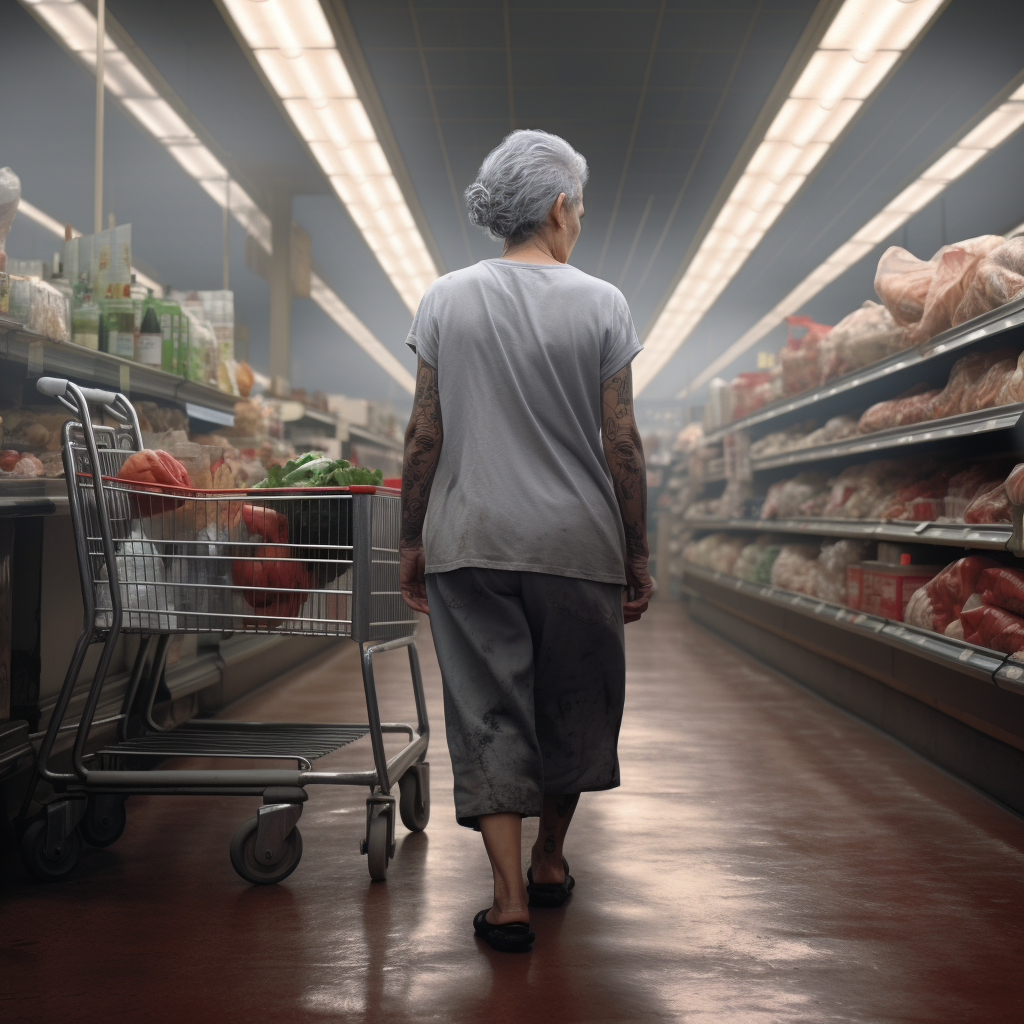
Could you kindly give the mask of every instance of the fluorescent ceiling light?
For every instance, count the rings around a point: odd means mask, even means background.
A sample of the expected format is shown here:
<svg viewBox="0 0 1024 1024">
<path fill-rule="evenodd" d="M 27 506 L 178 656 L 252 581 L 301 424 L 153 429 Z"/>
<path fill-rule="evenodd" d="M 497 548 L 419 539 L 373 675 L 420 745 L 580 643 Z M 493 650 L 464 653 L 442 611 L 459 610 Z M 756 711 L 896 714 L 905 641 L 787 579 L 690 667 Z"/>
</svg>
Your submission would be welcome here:
<svg viewBox="0 0 1024 1024">
<path fill-rule="evenodd" d="M 318 0 L 223 0 L 223 4 L 298 131 L 407 307 L 414 313 L 423 293 L 439 274 L 354 86 Z"/>
<path fill-rule="evenodd" d="M 63 240 L 65 235 L 65 226 L 29 202 L 21 199 L 19 203 L 17 213 L 23 214 Z M 163 288 L 159 284 L 136 267 L 132 267 L 136 282 L 162 295 Z M 73 237 L 79 237 L 83 234 L 72 227 L 71 233 Z"/>
<path fill-rule="evenodd" d="M 271 221 L 239 184 L 229 179 L 227 170 L 144 74 L 107 34 L 104 46 L 105 84 L 140 125 L 158 140 L 219 206 L 226 208 L 269 254 L 271 250 Z M 289 3 L 287 19 L 273 1 L 251 5 L 256 9 L 250 23 L 260 40 L 277 39 L 286 58 L 301 54 L 304 46 L 333 47 L 333 38 L 317 4 L 320 21 L 306 17 L 306 1 Z M 94 73 L 96 60 L 96 17 L 78 0 L 20 0 L 50 31 Z M 412 393 L 415 387 L 414 378 L 328 286 L 314 274 L 317 285 L 310 294 L 320 307 L 403 388 Z M 311 63 L 313 80 L 344 83 L 330 57 L 321 52 L 322 61 Z M 367 119 L 360 103 L 358 111 L 347 115 L 353 125 Z M 155 289 L 160 286 L 135 269 L 137 281 Z M 367 196 L 384 195 L 370 189 L 363 190 Z M 63 238 L 63 227 L 54 222 L 60 233 Z M 363 154 L 368 168 L 373 162 Z"/>
<path fill-rule="evenodd" d="M 1024 86 L 1021 86 L 975 127 L 966 133 L 885 207 L 697 376 L 677 396 L 682 398 L 694 392 L 757 343 L 769 332 L 867 254 L 978 162 L 1024 125 Z"/>
<path fill-rule="evenodd" d="M 705 315 L 864 103 L 868 100 L 905 51 L 915 44 L 945 0 L 845 0 L 782 106 L 645 339 L 645 349 L 634 362 L 634 391 L 637 395 L 657 375 Z M 926 189 L 905 199 L 908 204 L 922 199 Z"/>
</svg>

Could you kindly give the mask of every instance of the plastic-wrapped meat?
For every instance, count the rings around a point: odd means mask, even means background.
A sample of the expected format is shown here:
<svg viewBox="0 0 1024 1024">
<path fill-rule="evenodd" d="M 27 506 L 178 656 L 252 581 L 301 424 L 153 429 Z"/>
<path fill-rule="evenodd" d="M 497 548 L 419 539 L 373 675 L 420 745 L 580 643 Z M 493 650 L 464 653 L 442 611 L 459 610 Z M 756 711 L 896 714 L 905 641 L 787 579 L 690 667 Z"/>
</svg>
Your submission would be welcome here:
<svg viewBox="0 0 1024 1024">
<path fill-rule="evenodd" d="M 1007 356 L 995 362 L 977 384 L 967 391 L 961 405 L 961 412 L 971 411 L 989 408 L 1004 404 L 1003 397 L 1016 370 L 1017 357 Z"/>
<path fill-rule="evenodd" d="M 1018 358 L 1016 367 L 1000 393 L 996 405 L 1012 404 L 1024 401 L 1024 351 Z"/>
<path fill-rule="evenodd" d="M 782 546 L 771 569 L 771 585 L 783 589 L 807 594 L 813 596 L 818 575 L 817 558 L 821 548 L 816 544 L 787 544 Z"/>
<path fill-rule="evenodd" d="M 1011 507 L 1005 486 L 1000 483 L 994 488 L 975 497 L 968 506 L 964 513 L 964 522 L 974 524 L 1011 523 Z"/>
<path fill-rule="evenodd" d="M 987 604 L 961 612 L 960 620 L 963 626 L 964 638 L 967 642 L 1009 654 L 1024 650 L 1024 618 L 998 607 Z"/>
<path fill-rule="evenodd" d="M 936 266 L 925 301 L 921 319 L 909 332 L 909 339 L 912 344 L 918 344 L 950 328 L 953 323 L 953 317 L 973 279 L 981 260 L 1004 242 L 1003 236 L 986 235 L 943 247 L 933 257 Z"/>
<path fill-rule="evenodd" d="M 819 366 L 822 383 L 871 364 L 907 347 L 906 329 L 895 322 L 891 314 L 883 305 L 867 300 L 863 305 L 840 321 L 819 343 Z"/>
<path fill-rule="evenodd" d="M 800 515 L 801 506 L 820 495 L 827 493 L 827 479 L 823 474 L 804 472 L 788 480 L 781 481 L 769 487 L 760 515 L 761 520 L 781 518 L 792 518 Z"/>
<path fill-rule="evenodd" d="M 937 261 L 922 261 L 902 247 L 894 246 L 887 249 L 880 258 L 874 280 L 874 286 L 877 294 L 898 325 L 909 326 L 917 323 L 921 318 L 931 282 L 937 265 Z"/>
<path fill-rule="evenodd" d="M 994 474 L 992 466 L 978 465 L 973 465 L 957 473 L 950 477 L 947 496 L 971 500 L 984 490 L 991 489 L 987 486 L 992 479 Z"/>
<path fill-rule="evenodd" d="M 1024 290 L 1024 237 L 1015 237 L 1004 242 L 985 256 L 978 265 L 971 282 L 953 315 L 952 324 L 958 325 L 1000 306 L 1019 296 Z"/>
<path fill-rule="evenodd" d="M 1007 567 L 985 569 L 980 576 L 976 585 L 976 590 L 986 604 L 994 605 L 1020 615 L 1024 615 L 1024 571 Z"/>
<path fill-rule="evenodd" d="M 958 359 L 951 369 L 947 384 L 935 400 L 932 407 L 933 418 L 939 419 L 959 414 L 975 390 L 992 366 L 1008 355 L 1005 349 L 986 353 L 972 352 Z"/>
<path fill-rule="evenodd" d="M 824 425 L 801 438 L 796 439 L 789 447 L 794 448 L 815 447 L 851 437 L 858 433 L 858 423 L 856 418 L 848 415 L 841 415 L 829 419 Z"/>
<path fill-rule="evenodd" d="M 1024 503 L 1024 463 L 1018 463 L 1011 471 L 1005 481 L 1005 487 L 1008 499 L 1011 503 L 1019 505 Z"/>
<path fill-rule="evenodd" d="M 932 418 L 931 409 L 935 399 L 939 394 L 939 390 L 929 389 L 921 382 L 898 397 L 880 402 L 868 408 L 862 415 L 858 423 L 858 432 L 863 434 L 926 420 Z"/>
<path fill-rule="evenodd" d="M 940 469 L 929 477 L 908 484 L 897 491 L 892 504 L 879 518 L 887 519 L 914 520 L 913 507 L 916 502 L 929 499 L 940 499 L 945 497 L 948 491 L 950 478 L 957 468 L 954 464 Z"/>
<path fill-rule="evenodd" d="M 818 572 L 815 584 L 815 596 L 823 600 L 836 604 L 846 604 L 847 586 L 847 567 L 851 564 L 861 561 L 867 556 L 868 543 L 848 539 L 844 539 L 831 543 L 823 543 L 818 560 Z"/>
<path fill-rule="evenodd" d="M 789 326 L 787 342 L 779 354 L 782 371 L 782 387 L 784 396 L 796 395 L 817 386 L 820 380 L 819 363 L 819 344 L 832 328 L 827 325 L 818 324 L 807 316 L 792 315 L 786 318 Z M 799 336 L 793 329 L 805 328 Z"/>
<path fill-rule="evenodd" d="M 758 386 L 767 383 L 770 379 L 770 373 L 763 371 L 739 373 L 732 382 L 732 419 L 737 420 L 755 411 L 764 404 L 764 395 L 757 393 Z"/>
<path fill-rule="evenodd" d="M 984 570 L 1001 565 L 995 560 L 985 556 L 969 556 L 953 562 L 911 596 L 904 619 L 908 623 L 941 633 L 959 617 L 964 605 L 975 591 L 978 580 Z"/>
</svg>

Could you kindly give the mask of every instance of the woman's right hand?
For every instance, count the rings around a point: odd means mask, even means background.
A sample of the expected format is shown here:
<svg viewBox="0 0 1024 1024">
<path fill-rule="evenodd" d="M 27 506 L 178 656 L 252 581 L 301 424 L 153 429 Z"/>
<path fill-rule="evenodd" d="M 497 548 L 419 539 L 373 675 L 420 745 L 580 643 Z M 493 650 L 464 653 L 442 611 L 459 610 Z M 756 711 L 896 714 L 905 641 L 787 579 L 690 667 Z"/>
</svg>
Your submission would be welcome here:
<svg viewBox="0 0 1024 1024">
<path fill-rule="evenodd" d="M 653 581 L 648 573 L 646 559 L 643 565 L 627 567 L 627 586 L 623 592 L 623 615 L 625 624 L 638 621 L 644 612 L 648 609 L 650 596 L 653 589 Z"/>
<path fill-rule="evenodd" d="M 400 590 L 407 605 L 414 610 L 430 615 L 425 586 L 425 556 L 422 541 L 413 543 L 402 541 L 400 545 Z"/>
</svg>

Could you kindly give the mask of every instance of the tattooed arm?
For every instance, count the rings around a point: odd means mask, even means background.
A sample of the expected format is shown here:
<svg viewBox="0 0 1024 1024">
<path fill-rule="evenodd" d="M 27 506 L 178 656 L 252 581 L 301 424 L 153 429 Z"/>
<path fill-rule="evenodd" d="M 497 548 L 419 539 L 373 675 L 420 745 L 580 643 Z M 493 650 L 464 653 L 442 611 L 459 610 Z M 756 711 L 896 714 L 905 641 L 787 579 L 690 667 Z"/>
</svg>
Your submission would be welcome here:
<svg viewBox="0 0 1024 1024">
<path fill-rule="evenodd" d="M 602 431 L 604 448 L 624 528 L 626 543 L 626 562 L 625 571 L 630 592 L 624 596 L 624 618 L 627 623 L 638 620 L 647 607 L 653 585 L 648 570 L 646 469 L 641 439 L 634 419 L 631 366 L 627 366 L 602 384 Z"/>
<path fill-rule="evenodd" d="M 414 610 L 429 613 L 424 580 L 425 561 L 422 534 L 431 488 L 443 442 L 443 431 L 436 370 L 420 359 L 418 363 L 416 389 L 412 414 L 406 431 L 402 483 L 402 524 L 400 548 L 400 587 L 404 600 Z"/>
</svg>

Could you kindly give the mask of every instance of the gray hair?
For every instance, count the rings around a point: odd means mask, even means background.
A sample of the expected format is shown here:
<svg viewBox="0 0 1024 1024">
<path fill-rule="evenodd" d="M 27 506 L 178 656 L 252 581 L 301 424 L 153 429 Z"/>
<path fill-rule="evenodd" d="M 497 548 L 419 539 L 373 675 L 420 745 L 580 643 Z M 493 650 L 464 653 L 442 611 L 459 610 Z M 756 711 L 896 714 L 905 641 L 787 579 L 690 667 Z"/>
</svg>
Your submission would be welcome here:
<svg viewBox="0 0 1024 1024">
<path fill-rule="evenodd" d="M 585 158 L 560 137 L 540 130 L 517 130 L 508 135 L 485 159 L 474 182 L 464 193 L 472 223 L 484 229 L 490 237 L 515 243 L 526 240 L 539 229 L 560 193 L 565 193 L 567 206 L 579 204 L 589 172 Z"/>
</svg>

